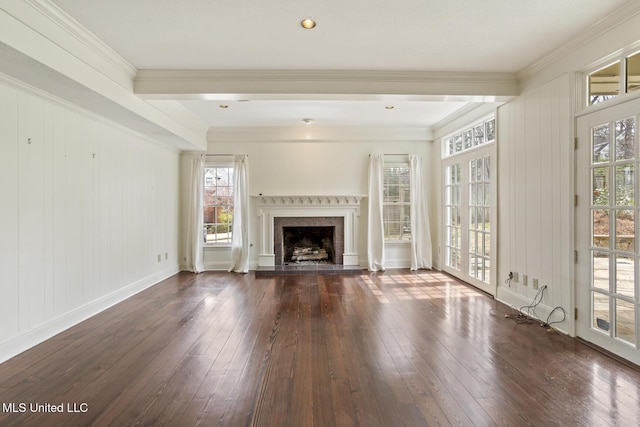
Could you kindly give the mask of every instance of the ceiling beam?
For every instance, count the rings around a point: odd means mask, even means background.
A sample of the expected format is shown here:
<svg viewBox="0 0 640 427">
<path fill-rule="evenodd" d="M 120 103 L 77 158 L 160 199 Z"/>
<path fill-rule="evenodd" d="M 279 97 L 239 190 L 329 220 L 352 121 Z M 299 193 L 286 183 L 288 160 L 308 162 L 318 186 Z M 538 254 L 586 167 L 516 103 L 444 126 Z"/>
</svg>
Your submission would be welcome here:
<svg viewBox="0 0 640 427">
<path fill-rule="evenodd" d="M 276 70 L 254 71 L 180 70 L 138 70 L 134 83 L 134 94 L 146 99 L 234 99 L 248 94 L 257 99 L 296 99 L 302 95 L 306 99 L 313 95 L 323 99 L 384 99 L 389 96 L 406 99 L 425 100 L 492 102 L 504 100 L 520 94 L 516 73 L 425 72 L 419 71 L 316 71 L 304 70 L 296 71 Z"/>
</svg>

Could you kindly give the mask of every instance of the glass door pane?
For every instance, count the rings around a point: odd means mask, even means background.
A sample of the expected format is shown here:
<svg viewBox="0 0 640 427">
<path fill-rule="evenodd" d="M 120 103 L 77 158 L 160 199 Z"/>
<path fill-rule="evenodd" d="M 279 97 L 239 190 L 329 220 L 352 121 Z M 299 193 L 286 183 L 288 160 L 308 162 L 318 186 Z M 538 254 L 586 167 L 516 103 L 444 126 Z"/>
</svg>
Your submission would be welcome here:
<svg viewBox="0 0 640 427">
<path fill-rule="evenodd" d="M 591 127 L 590 133 L 591 141 L 590 170 L 592 199 L 590 209 L 591 229 L 591 310 L 592 328 L 597 332 L 636 346 L 637 340 L 635 331 L 637 306 L 636 299 L 636 266 L 638 258 L 635 234 L 635 220 L 637 216 L 635 200 L 637 191 L 636 184 L 637 159 L 636 150 L 636 122 L 635 117 L 612 121 Z"/>
<path fill-rule="evenodd" d="M 490 283 L 491 272 L 490 259 L 490 235 L 491 225 L 490 208 L 491 196 L 490 155 L 471 159 L 469 163 L 469 220 L 468 230 L 469 236 L 469 245 L 468 249 L 469 261 L 469 275 L 485 283 Z"/>
<path fill-rule="evenodd" d="M 445 225 L 446 229 L 445 252 L 445 265 L 455 270 L 461 270 L 461 226 L 460 209 L 461 203 L 460 180 L 460 164 L 454 164 L 446 168 L 445 179 Z"/>
</svg>

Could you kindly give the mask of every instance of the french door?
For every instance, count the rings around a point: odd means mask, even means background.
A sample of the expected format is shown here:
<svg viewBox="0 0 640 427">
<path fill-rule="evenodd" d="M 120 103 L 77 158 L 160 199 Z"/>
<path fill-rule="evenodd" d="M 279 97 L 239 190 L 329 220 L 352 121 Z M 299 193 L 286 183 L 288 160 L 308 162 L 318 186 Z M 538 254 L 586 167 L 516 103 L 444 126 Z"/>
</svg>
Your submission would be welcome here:
<svg viewBox="0 0 640 427">
<path fill-rule="evenodd" d="M 495 295 L 495 232 L 495 196 L 496 184 L 494 153 L 495 144 L 443 159 L 444 233 L 444 270 L 466 282 L 492 295 Z"/>
<path fill-rule="evenodd" d="M 640 365 L 639 338 L 638 261 L 640 257 L 636 224 L 640 213 L 636 203 L 639 194 L 638 179 L 640 165 L 638 131 L 640 116 L 640 100 L 633 100 L 580 117 L 577 122 L 578 144 L 576 155 L 576 185 L 578 200 L 576 211 L 576 306 L 577 310 L 576 333 L 581 337 Z"/>
</svg>

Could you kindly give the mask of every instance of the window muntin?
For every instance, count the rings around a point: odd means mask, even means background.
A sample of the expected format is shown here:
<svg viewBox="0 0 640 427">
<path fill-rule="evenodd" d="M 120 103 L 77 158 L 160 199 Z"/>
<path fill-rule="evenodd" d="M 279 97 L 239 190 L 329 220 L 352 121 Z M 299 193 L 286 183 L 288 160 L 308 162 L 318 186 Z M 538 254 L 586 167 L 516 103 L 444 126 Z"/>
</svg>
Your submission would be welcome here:
<svg viewBox="0 0 640 427">
<path fill-rule="evenodd" d="M 408 163 L 385 163 L 383 170 L 383 217 L 384 235 L 385 241 L 394 241 L 411 240 L 410 194 L 410 171 Z"/>
<path fill-rule="evenodd" d="M 233 203 L 233 168 L 226 166 L 205 166 L 204 175 L 204 214 L 203 243 L 208 244 L 230 244 L 232 235 Z"/>
</svg>

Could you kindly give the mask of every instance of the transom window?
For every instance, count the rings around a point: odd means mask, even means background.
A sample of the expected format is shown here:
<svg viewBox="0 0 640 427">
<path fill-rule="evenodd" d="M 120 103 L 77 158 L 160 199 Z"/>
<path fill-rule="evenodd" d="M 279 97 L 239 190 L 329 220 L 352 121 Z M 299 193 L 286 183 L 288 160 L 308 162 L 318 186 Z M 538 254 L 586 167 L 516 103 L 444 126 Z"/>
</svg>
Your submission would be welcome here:
<svg viewBox="0 0 640 427">
<path fill-rule="evenodd" d="M 443 139 L 444 145 L 442 152 L 444 153 L 443 157 L 446 157 L 466 151 L 484 144 L 494 142 L 496 134 L 495 123 L 495 117 L 481 122 Z"/>
<path fill-rule="evenodd" d="M 230 244 L 232 235 L 233 203 L 233 168 L 228 166 L 205 166 L 204 173 L 204 217 L 203 240 L 204 244 Z"/>
<path fill-rule="evenodd" d="M 625 55 L 611 63 L 594 71 L 587 73 L 586 78 L 588 91 L 587 102 L 587 106 L 594 105 L 616 97 L 621 94 L 633 92 L 640 89 L 640 51 L 629 55 Z"/>
</svg>

